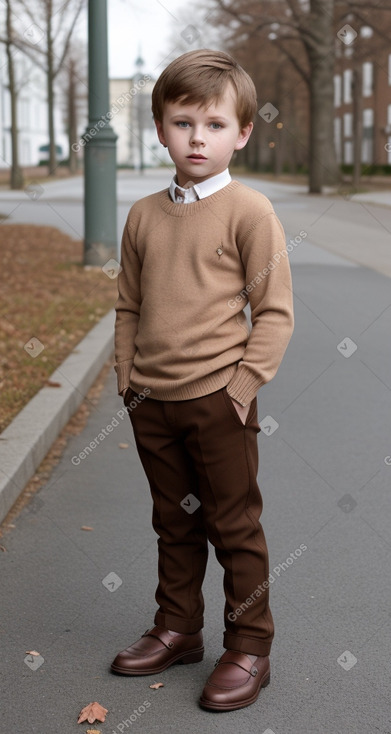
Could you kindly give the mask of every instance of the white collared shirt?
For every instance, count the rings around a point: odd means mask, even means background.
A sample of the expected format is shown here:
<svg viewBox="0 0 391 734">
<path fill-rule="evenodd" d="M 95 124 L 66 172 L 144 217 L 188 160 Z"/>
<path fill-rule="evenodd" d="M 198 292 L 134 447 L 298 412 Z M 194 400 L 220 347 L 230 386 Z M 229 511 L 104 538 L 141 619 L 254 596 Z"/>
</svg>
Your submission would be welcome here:
<svg viewBox="0 0 391 734">
<path fill-rule="evenodd" d="M 196 184 L 189 188 L 184 188 L 178 185 L 176 181 L 176 176 L 173 178 L 169 187 L 169 193 L 172 199 L 176 203 L 192 203 L 196 201 L 207 197 L 217 192 L 231 182 L 231 177 L 228 169 L 200 183 Z"/>
</svg>

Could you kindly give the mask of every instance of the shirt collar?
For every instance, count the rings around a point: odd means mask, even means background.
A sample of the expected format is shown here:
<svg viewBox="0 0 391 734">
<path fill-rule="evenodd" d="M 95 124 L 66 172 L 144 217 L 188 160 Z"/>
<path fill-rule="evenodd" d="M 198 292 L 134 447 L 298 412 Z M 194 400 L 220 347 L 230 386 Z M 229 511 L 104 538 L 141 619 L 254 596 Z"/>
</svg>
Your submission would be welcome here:
<svg viewBox="0 0 391 734">
<path fill-rule="evenodd" d="M 176 175 L 172 180 L 169 189 L 170 196 L 175 203 L 190 203 L 207 197 L 217 192 L 231 182 L 231 177 L 228 169 L 200 183 L 196 184 L 189 188 L 184 188 L 179 186 L 176 181 Z M 175 191 L 179 189 L 182 200 L 177 197 Z"/>
</svg>

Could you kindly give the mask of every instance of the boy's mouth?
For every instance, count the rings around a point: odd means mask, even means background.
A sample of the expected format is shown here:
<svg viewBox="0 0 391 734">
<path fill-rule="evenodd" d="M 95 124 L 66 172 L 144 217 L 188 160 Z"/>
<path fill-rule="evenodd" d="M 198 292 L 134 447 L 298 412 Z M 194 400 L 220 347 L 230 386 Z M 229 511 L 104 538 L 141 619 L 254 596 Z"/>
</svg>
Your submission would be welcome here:
<svg viewBox="0 0 391 734">
<path fill-rule="evenodd" d="M 189 159 L 202 160 L 207 160 L 207 158 L 201 154 L 192 154 L 186 157 Z"/>
</svg>

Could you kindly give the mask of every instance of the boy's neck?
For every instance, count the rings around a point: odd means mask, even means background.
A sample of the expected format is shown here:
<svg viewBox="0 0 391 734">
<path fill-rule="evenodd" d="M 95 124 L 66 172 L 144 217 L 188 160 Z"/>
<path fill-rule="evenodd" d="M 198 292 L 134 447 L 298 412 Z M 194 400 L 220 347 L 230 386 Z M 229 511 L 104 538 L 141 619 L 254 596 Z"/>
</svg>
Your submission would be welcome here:
<svg viewBox="0 0 391 734">
<path fill-rule="evenodd" d="M 178 186 L 186 189 L 191 188 L 194 186 L 218 177 L 227 172 L 229 175 L 229 170 L 230 169 L 226 168 L 221 171 L 210 176 L 199 178 L 193 178 L 191 181 L 185 180 L 179 176 L 177 171 L 175 175 L 175 180 Z"/>
</svg>

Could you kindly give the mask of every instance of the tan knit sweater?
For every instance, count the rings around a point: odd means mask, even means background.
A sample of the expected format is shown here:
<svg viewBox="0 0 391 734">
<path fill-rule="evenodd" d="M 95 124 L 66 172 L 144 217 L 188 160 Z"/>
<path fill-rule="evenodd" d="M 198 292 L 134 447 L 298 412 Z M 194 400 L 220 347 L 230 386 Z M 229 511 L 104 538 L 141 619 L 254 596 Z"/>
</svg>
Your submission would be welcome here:
<svg viewBox="0 0 391 734">
<path fill-rule="evenodd" d="M 269 200 L 258 192 L 234 180 L 220 191 L 194 203 L 178 204 L 171 201 L 167 189 L 139 200 L 130 210 L 122 238 L 121 259 L 122 270 L 118 277 L 119 296 L 116 305 L 115 354 L 119 393 L 129 386 L 138 393 L 149 387 L 149 398 L 164 400 L 186 400 L 206 395 L 226 386 L 231 397 L 245 406 L 253 399 L 260 387 L 274 376 L 282 359 L 293 330 L 292 285 L 283 229 Z M 243 308 L 250 301 L 252 328 L 249 332 Z"/>
</svg>

